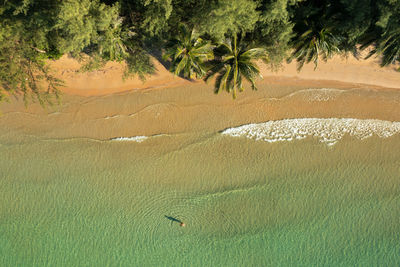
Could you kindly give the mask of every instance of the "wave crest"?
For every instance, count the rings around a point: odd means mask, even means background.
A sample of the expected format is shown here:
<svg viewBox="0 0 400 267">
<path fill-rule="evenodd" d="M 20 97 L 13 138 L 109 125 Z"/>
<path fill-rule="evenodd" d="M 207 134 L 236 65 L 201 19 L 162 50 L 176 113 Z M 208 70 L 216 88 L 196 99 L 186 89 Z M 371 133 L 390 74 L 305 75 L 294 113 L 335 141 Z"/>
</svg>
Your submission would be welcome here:
<svg viewBox="0 0 400 267">
<path fill-rule="evenodd" d="M 370 119 L 366 120 L 347 118 L 330 118 L 326 119 L 316 118 L 303 118 L 299 119 L 288 119 L 255 124 L 249 124 L 233 128 L 229 128 L 223 131 L 222 134 L 234 137 L 245 137 L 257 140 L 262 140 L 267 142 L 290 141 L 303 139 L 307 137 L 313 137 L 317 138 L 322 142 L 328 145 L 334 145 L 346 135 L 352 136 L 362 140 L 375 135 L 384 138 L 389 137 L 400 132 L 400 122 L 394 122 Z"/>
</svg>

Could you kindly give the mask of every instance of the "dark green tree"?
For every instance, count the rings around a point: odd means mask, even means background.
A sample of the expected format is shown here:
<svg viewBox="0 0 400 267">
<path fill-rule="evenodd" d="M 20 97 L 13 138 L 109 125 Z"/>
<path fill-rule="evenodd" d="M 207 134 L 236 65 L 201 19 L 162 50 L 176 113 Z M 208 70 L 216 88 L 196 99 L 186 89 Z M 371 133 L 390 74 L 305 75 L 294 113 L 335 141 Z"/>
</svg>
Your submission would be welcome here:
<svg viewBox="0 0 400 267">
<path fill-rule="evenodd" d="M 301 1 L 297 0 L 257 0 L 257 10 L 260 14 L 259 18 L 256 24 L 254 31 L 248 34 L 247 42 L 253 42 L 257 46 L 265 47 L 268 53 L 268 61 L 270 65 L 274 69 L 280 65 L 287 56 L 291 48 L 290 43 L 291 40 L 294 35 L 293 31 L 294 23 L 291 19 L 293 15 L 292 13 L 296 4 Z"/>
<path fill-rule="evenodd" d="M 232 36 L 241 33 L 252 32 L 259 17 L 259 13 L 256 9 L 257 6 L 255 2 L 251 0 L 237 0 L 233 1 L 229 0 L 219 0 L 217 1 L 209 1 L 208 6 L 207 4 L 208 9 L 203 9 L 203 11 L 196 14 L 191 20 L 192 25 L 202 34 L 207 34 L 211 37 L 222 42 L 225 36 Z"/>
<path fill-rule="evenodd" d="M 71 0 L 62 3 L 56 20 L 55 29 L 59 37 L 57 46 L 63 54 L 68 53 L 74 56 L 85 60 L 84 69 L 90 70 L 102 67 L 108 61 L 127 62 L 126 75 L 133 74 L 138 74 L 142 79 L 147 74 L 152 73 L 154 68 L 148 55 L 143 48 L 142 42 L 139 37 L 134 27 L 127 22 L 124 18 L 120 16 L 121 11 L 118 3 L 109 6 L 96 0 L 85 0 L 81 1 Z M 88 55 L 88 57 L 83 56 Z"/>
<path fill-rule="evenodd" d="M 138 0 L 134 1 L 128 0 L 120 0 L 119 2 L 121 6 L 121 15 L 128 18 L 130 23 L 129 26 L 134 27 L 139 34 L 141 39 L 143 40 L 150 37 L 161 38 L 163 34 L 169 31 L 168 21 L 170 17 L 173 10 L 172 4 L 172 0 Z"/>
</svg>

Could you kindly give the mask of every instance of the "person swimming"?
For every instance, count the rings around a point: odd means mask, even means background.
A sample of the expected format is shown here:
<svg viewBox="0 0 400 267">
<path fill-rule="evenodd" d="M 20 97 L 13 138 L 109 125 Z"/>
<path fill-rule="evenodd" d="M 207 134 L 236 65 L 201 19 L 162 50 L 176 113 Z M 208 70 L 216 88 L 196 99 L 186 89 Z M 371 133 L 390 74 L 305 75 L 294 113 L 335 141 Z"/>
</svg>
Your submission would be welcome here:
<svg viewBox="0 0 400 267">
<path fill-rule="evenodd" d="M 165 219 L 166 218 L 171 221 L 171 225 L 174 221 L 175 222 L 179 223 L 179 226 L 184 227 L 187 225 L 182 221 L 176 218 L 169 216 L 165 215 Z"/>
</svg>

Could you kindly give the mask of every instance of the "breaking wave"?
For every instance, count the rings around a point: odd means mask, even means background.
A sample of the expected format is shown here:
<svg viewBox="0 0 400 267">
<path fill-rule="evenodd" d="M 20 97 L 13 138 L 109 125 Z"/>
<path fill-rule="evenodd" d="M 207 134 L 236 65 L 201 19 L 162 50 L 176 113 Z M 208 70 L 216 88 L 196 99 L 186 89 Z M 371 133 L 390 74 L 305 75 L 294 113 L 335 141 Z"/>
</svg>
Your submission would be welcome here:
<svg viewBox="0 0 400 267">
<path fill-rule="evenodd" d="M 394 122 L 370 119 L 366 120 L 347 118 L 330 118 L 326 119 L 316 118 L 301 118 L 299 119 L 289 119 L 264 122 L 266 123 L 250 124 L 244 125 L 239 127 L 229 128 L 223 131 L 222 134 L 234 137 L 246 137 L 251 139 L 260 140 L 271 142 L 299 140 L 309 137 L 314 137 L 318 139 L 322 142 L 328 145 L 334 145 L 346 135 L 352 136 L 362 140 L 375 135 L 384 138 L 389 137 L 400 132 L 400 122 Z"/>
</svg>

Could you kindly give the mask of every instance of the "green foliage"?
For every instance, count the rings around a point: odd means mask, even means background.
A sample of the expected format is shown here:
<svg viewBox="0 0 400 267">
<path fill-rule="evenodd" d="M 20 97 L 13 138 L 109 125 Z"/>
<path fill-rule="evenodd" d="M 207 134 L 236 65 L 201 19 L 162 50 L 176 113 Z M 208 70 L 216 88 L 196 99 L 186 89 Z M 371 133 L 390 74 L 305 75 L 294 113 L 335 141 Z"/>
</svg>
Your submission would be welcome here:
<svg viewBox="0 0 400 267">
<path fill-rule="evenodd" d="M 266 48 L 269 56 L 269 62 L 273 68 L 279 65 L 285 59 L 290 48 L 290 41 L 293 36 L 293 28 L 294 24 L 291 20 L 290 7 L 296 4 L 300 0 L 270 0 L 272 1 L 259 0 L 257 9 L 260 13 L 259 19 L 256 24 L 256 27 L 253 33 L 251 40 L 256 40 L 257 44 Z"/>
<path fill-rule="evenodd" d="M 124 78 L 126 78 L 133 75 L 138 75 L 138 76 L 141 80 L 145 80 L 146 76 L 152 74 L 154 74 L 156 69 L 155 68 L 154 64 L 153 64 L 149 55 L 145 50 L 139 47 L 135 47 L 137 48 L 130 48 L 129 56 L 125 59 L 127 66 L 124 73 Z"/>
<path fill-rule="evenodd" d="M 289 62 L 294 59 L 296 59 L 298 63 L 298 70 L 302 70 L 301 69 L 305 63 L 313 62 L 316 68 L 318 64 L 318 60 L 321 56 L 325 62 L 335 54 L 340 53 L 338 46 L 340 42 L 340 38 L 333 35 L 329 29 L 324 28 L 318 31 L 315 30 L 315 28 L 311 28 L 295 39 L 293 46 L 294 46 L 294 50 L 292 54 L 288 59 Z"/>
<path fill-rule="evenodd" d="M 257 76 L 261 77 L 259 68 L 254 61 L 260 59 L 266 59 L 266 51 L 262 48 L 253 48 L 249 49 L 245 43 L 237 40 L 236 34 L 233 40 L 233 42 L 229 39 L 219 45 L 215 50 L 215 60 L 209 62 L 211 66 L 205 78 L 205 82 L 216 75 L 214 90 L 216 94 L 224 90 L 232 94 L 233 98 L 236 98 L 237 94 L 237 90 L 242 91 L 244 90 L 243 84 L 243 80 L 246 80 L 251 83 L 251 87 L 253 90 L 257 90 L 255 80 Z"/>
<path fill-rule="evenodd" d="M 135 1 L 125 0 L 120 1 L 122 7 L 121 14 L 129 18 L 132 27 L 133 25 L 140 33 L 142 39 L 149 37 L 157 37 L 168 31 L 169 28 L 168 21 L 173 11 L 172 0 L 139 0 Z"/>
<path fill-rule="evenodd" d="M 246 0 L 237 0 L 233 1 L 229 0 L 221 0 L 217 1 L 211 1 L 208 11 L 201 14 L 197 14 L 197 17 L 193 19 L 193 24 L 200 33 L 205 33 L 218 40 L 222 40 L 225 35 L 234 35 L 243 32 L 243 33 L 252 31 L 259 17 L 259 13 L 256 9 L 256 4 L 254 1 Z"/>
<path fill-rule="evenodd" d="M 400 0 L 382 0 L 378 2 L 379 14 L 379 20 L 375 23 L 376 27 L 375 34 L 371 34 L 370 38 L 364 43 L 363 48 L 367 47 L 371 44 L 374 44 L 374 48 L 367 57 L 367 58 L 375 54 L 381 55 L 381 66 L 384 66 L 398 62 L 400 62 Z"/>
<path fill-rule="evenodd" d="M 374 18 L 376 17 L 376 8 L 372 0 L 342 0 L 338 1 L 327 1 L 326 8 L 322 10 L 328 18 L 326 23 L 328 27 L 335 28 L 335 34 L 337 35 L 344 36 L 343 41 L 348 44 L 356 45 L 359 41 L 360 37 L 365 34 L 374 22 Z"/>
<path fill-rule="evenodd" d="M 17 96 L 22 95 L 26 105 L 30 100 L 37 101 L 42 105 L 47 104 L 51 104 L 53 97 L 59 98 L 59 92 L 58 87 L 62 85 L 61 81 L 53 76 L 45 62 L 45 58 L 41 52 L 39 52 L 18 34 L 18 29 L 22 25 L 14 25 L 14 27 L 2 24 L 0 31 L 0 100 L 8 99 L 9 96 Z"/>
<path fill-rule="evenodd" d="M 351 52 L 357 56 L 359 44 L 363 48 L 374 46 L 370 56 L 376 54 L 380 56 L 382 66 L 399 62 L 400 46 L 400 0 L 196 0 L 3 0 L 0 6 L 0 54 L 1 100 L 10 94 L 30 96 L 44 104 L 51 95 L 57 96 L 59 82 L 50 73 L 45 62 L 50 59 L 57 59 L 66 53 L 83 61 L 82 70 L 89 71 L 100 68 L 109 61 L 124 62 L 127 66 L 124 76 L 137 75 L 142 79 L 155 71 L 150 54 L 159 55 L 166 40 L 175 39 L 166 52 L 166 56 L 171 58 L 172 71 L 187 78 L 202 77 L 206 72 L 202 63 L 210 58 L 211 42 L 218 43 L 227 37 L 240 35 L 240 46 L 261 47 L 267 52 L 270 65 L 274 67 L 279 66 L 284 59 L 299 61 L 299 69 L 306 63 L 313 62 L 316 66 L 320 58 L 327 61 L 333 54 Z M 241 88 L 230 73 L 235 73 L 233 62 L 220 62 L 223 66 L 218 72 L 223 70 L 227 74 L 225 83 L 222 75 L 220 89 L 236 92 L 236 88 Z M 183 37 L 179 24 L 184 24 L 195 31 L 185 33 L 187 37 Z M 39 88 L 50 85 L 46 90 Z"/>
<path fill-rule="evenodd" d="M 383 33 L 382 38 L 383 39 L 378 40 L 375 48 L 370 52 L 369 56 L 370 56 L 377 53 L 382 56 L 381 61 L 381 66 L 386 66 L 390 64 L 393 64 L 397 62 L 400 62 L 400 28 L 395 28 L 397 29 L 389 30 Z"/>
<path fill-rule="evenodd" d="M 163 57 L 165 60 L 170 59 L 171 61 L 171 66 L 170 70 L 176 75 L 182 74 L 182 76 L 189 79 L 202 78 L 206 72 L 203 65 L 204 61 L 211 59 L 212 55 L 212 47 L 209 41 L 206 41 L 196 35 L 193 29 L 190 31 L 184 24 L 181 24 L 179 33 L 176 39 L 172 39 Z"/>
<path fill-rule="evenodd" d="M 143 29 L 152 36 L 159 34 L 163 32 L 165 27 L 167 27 L 167 21 L 171 14 L 172 10 L 172 0 L 145 0 L 144 5 L 146 8 L 144 14 L 144 19 L 142 23 L 141 28 Z"/>
<path fill-rule="evenodd" d="M 11 94 L 17 95 L 22 94 L 27 101 L 31 95 L 42 104 L 50 101 L 52 95 L 58 97 L 61 81 L 52 76 L 46 64 L 46 59 L 58 59 L 64 54 L 69 54 L 79 59 L 84 63 L 81 70 L 88 71 L 100 68 L 108 61 L 125 61 L 127 66 L 125 76 L 137 74 L 144 80 L 145 75 L 154 72 L 154 66 L 151 62 L 149 55 L 143 55 L 144 51 L 141 42 L 133 28 L 120 15 L 121 11 L 119 3 L 108 5 L 97 0 L 68 0 L 64 1 L 52 0 L 34 0 L 14 1 L 6 1 L 0 9 L 1 33 L 1 84 L 2 96 L 0 100 Z M 41 88 L 47 86 L 46 90 Z"/>
<path fill-rule="evenodd" d="M 122 60 L 126 55 L 126 49 L 124 41 L 129 38 L 129 32 L 122 30 L 122 19 L 119 15 L 119 5 L 108 6 L 95 0 L 84 0 L 80 1 L 72 0 L 62 1 L 59 12 L 55 21 L 54 29 L 57 34 L 57 47 L 63 53 L 70 53 L 76 55 L 84 51 L 89 54 L 94 53 L 98 53 L 108 60 Z"/>
</svg>

